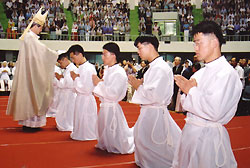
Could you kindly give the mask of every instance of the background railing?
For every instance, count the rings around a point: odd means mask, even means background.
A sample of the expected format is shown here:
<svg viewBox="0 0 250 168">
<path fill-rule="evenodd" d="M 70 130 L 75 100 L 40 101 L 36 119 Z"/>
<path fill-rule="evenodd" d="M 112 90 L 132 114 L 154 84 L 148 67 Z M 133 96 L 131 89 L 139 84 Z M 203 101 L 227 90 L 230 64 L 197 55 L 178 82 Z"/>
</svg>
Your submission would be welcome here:
<svg viewBox="0 0 250 168">
<path fill-rule="evenodd" d="M 133 41 L 130 39 L 136 39 L 137 35 L 132 35 L 128 34 L 118 35 L 109 34 L 101 35 L 81 35 L 67 34 L 57 35 L 53 33 L 50 34 L 45 32 L 41 32 L 40 37 L 41 40 L 57 40 L 76 41 Z M 171 35 L 160 35 L 162 36 L 158 36 L 159 41 L 169 42 L 174 41 L 182 42 L 185 41 L 193 41 L 192 37 L 190 35 L 189 37 L 181 35 L 175 35 L 177 36 Z M 225 35 L 224 37 L 226 41 L 250 41 L 250 35 Z M 12 33 L 0 32 L 0 39 L 17 39 L 23 34 L 19 33 Z"/>
</svg>

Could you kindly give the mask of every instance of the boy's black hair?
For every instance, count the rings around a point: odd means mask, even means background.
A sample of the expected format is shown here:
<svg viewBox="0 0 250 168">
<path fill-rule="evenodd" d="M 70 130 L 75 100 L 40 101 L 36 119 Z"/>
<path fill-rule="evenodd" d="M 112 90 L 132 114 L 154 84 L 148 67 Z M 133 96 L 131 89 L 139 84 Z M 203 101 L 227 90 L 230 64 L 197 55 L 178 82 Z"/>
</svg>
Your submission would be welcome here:
<svg viewBox="0 0 250 168">
<path fill-rule="evenodd" d="M 70 59 L 69 58 L 67 51 L 66 53 L 63 53 L 59 55 L 57 61 L 62 60 L 64 58 Z"/>
<path fill-rule="evenodd" d="M 143 36 L 138 36 L 134 43 L 134 46 L 137 47 L 138 43 L 142 43 L 141 44 L 146 42 L 152 44 L 154 47 L 156 51 L 158 51 L 159 43 L 159 42 L 156 36 L 152 35 L 145 35 Z"/>
<path fill-rule="evenodd" d="M 110 43 L 106 43 L 103 47 L 103 49 L 104 49 L 110 52 L 115 54 L 116 56 L 116 58 L 117 62 L 121 62 L 120 48 L 119 47 L 116 43 L 112 42 L 108 42 Z"/>
<path fill-rule="evenodd" d="M 79 44 L 73 45 L 68 49 L 68 51 L 67 52 L 69 56 L 71 52 L 72 53 L 73 52 L 75 54 L 82 53 L 83 57 L 84 55 L 84 48 L 83 50 L 82 46 L 78 45 Z"/>
<path fill-rule="evenodd" d="M 220 48 L 222 45 L 223 44 L 225 44 L 225 40 L 223 36 L 221 28 L 216 22 L 212 21 L 203 21 L 201 22 L 195 26 L 194 27 L 192 33 L 193 36 L 197 34 L 197 33 L 210 34 L 214 34 L 217 38 L 220 44 Z"/>
</svg>

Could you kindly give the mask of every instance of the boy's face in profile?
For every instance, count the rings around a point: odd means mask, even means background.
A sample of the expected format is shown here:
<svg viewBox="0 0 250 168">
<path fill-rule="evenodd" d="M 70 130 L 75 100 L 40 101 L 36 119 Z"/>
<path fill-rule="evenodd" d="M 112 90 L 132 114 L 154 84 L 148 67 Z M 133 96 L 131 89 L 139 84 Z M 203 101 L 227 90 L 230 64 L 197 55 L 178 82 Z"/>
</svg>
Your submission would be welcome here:
<svg viewBox="0 0 250 168">
<path fill-rule="evenodd" d="M 194 47 L 198 61 L 203 61 L 207 62 L 207 60 L 210 60 L 210 56 L 211 57 L 215 47 L 214 42 L 215 38 L 214 35 L 208 34 L 198 33 L 194 35 Z"/>
<path fill-rule="evenodd" d="M 114 61 L 116 58 L 114 54 L 105 49 L 104 48 L 102 55 L 103 64 L 106 66 L 106 65 L 110 66 Z"/>
<path fill-rule="evenodd" d="M 63 58 L 60 60 L 58 60 L 58 64 L 59 63 L 61 68 L 63 69 L 67 67 L 69 63 L 69 60 L 68 59 L 64 57 L 65 58 Z"/>
<path fill-rule="evenodd" d="M 138 43 L 137 46 L 138 50 L 137 51 L 138 54 L 142 60 L 148 60 L 148 54 L 150 50 L 149 45 L 149 43 L 145 43 L 147 42 L 143 43 Z"/>
<path fill-rule="evenodd" d="M 81 64 L 80 63 L 80 58 L 82 54 L 77 52 L 76 53 L 72 52 L 71 51 L 70 56 L 71 61 L 77 65 Z"/>
</svg>

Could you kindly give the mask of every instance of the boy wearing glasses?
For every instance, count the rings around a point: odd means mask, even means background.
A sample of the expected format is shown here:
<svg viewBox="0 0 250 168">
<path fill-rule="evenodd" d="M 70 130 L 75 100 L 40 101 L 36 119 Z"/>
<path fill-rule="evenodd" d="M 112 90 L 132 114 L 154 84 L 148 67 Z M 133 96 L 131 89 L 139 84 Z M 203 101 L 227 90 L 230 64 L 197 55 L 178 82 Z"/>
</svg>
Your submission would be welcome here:
<svg viewBox="0 0 250 168">
<path fill-rule="evenodd" d="M 221 47 L 224 41 L 220 26 L 212 21 L 203 21 L 194 27 L 193 31 L 194 39 L 194 47 L 198 61 L 205 61 L 205 67 L 196 72 L 189 80 L 179 75 L 174 76 L 176 83 L 182 91 L 184 93 L 181 98 L 182 107 L 187 112 L 186 123 L 183 129 L 177 152 L 174 159 L 173 166 L 175 168 L 209 168 L 213 167 L 228 168 L 236 168 L 237 164 L 233 154 L 228 133 L 226 129 L 223 125 L 227 124 L 234 116 L 237 108 L 238 101 L 239 101 L 242 89 L 242 84 L 237 73 L 236 72 L 221 53 Z"/>
</svg>

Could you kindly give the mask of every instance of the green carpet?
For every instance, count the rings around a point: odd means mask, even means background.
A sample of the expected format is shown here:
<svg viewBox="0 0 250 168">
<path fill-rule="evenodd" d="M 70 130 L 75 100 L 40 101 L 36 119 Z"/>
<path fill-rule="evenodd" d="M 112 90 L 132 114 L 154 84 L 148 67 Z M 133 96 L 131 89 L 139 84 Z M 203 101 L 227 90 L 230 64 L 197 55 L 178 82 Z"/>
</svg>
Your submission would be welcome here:
<svg viewBox="0 0 250 168">
<path fill-rule="evenodd" d="M 138 10 L 138 6 L 136 6 L 134 10 L 130 10 L 130 23 L 131 29 L 130 36 L 131 34 L 131 39 L 134 41 L 139 34 L 138 30 L 139 22 Z"/>
<path fill-rule="evenodd" d="M 2 24 L 4 32 L 6 32 L 6 30 L 8 26 L 8 20 L 5 13 L 4 9 L 3 2 L 0 2 L 0 23 Z"/>
<path fill-rule="evenodd" d="M 194 18 L 194 25 L 198 24 L 199 23 L 204 20 L 202 12 L 202 9 L 196 9 L 194 5 L 193 7 L 193 10 L 192 10 Z"/>
<path fill-rule="evenodd" d="M 69 29 L 69 34 L 71 34 L 71 33 L 73 22 L 72 12 L 67 10 L 68 9 L 64 8 L 64 12 L 66 16 L 67 24 L 67 25 Z"/>
</svg>

